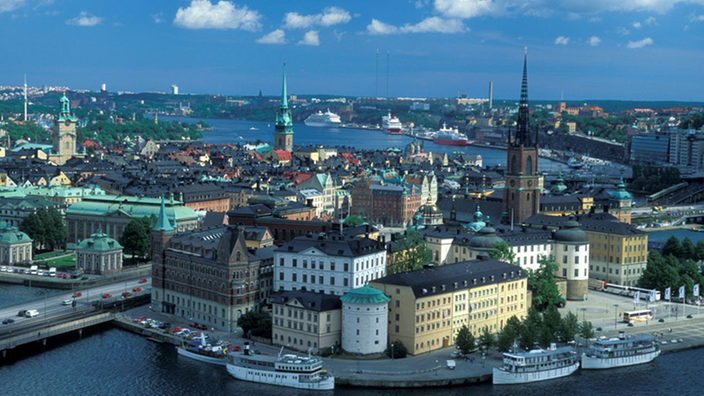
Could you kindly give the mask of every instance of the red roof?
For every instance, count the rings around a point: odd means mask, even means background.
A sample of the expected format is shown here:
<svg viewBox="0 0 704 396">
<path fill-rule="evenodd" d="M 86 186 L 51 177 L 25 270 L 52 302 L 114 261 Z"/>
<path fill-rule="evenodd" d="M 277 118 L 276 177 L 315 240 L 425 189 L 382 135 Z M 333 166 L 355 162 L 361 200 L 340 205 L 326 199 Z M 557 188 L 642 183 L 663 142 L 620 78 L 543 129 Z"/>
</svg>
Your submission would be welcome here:
<svg viewBox="0 0 704 396">
<path fill-rule="evenodd" d="M 88 139 L 84 139 L 82 143 L 83 146 L 86 147 L 98 147 L 99 145 L 95 141 Z"/>
<path fill-rule="evenodd" d="M 292 158 L 292 153 L 286 150 L 276 149 L 272 151 L 278 156 L 279 161 L 284 161 L 291 160 Z"/>
</svg>

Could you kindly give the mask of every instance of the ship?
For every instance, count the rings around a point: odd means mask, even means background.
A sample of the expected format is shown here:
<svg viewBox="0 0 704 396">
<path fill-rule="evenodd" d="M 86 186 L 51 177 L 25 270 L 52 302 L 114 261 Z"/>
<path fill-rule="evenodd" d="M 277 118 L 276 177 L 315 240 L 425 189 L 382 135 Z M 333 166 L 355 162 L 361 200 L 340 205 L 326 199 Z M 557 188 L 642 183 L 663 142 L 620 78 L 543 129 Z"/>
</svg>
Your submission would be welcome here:
<svg viewBox="0 0 704 396">
<path fill-rule="evenodd" d="M 435 144 L 455 146 L 466 146 L 468 142 L 467 138 L 463 135 L 459 133 L 457 127 L 453 128 L 447 128 L 447 124 L 443 124 L 443 128 L 439 129 L 433 140 Z"/>
<path fill-rule="evenodd" d="M 325 113 L 318 111 L 312 114 L 306 118 L 304 122 L 306 126 L 313 127 L 319 127 L 334 128 L 339 127 L 342 123 L 340 118 L 337 114 L 333 113 L 328 109 Z"/>
<path fill-rule="evenodd" d="M 236 379 L 253 382 L 309 390 L 333 390 L 335 382 L 334 377 L 322 368 L 322 359 L 318 356 L 300 356 L 292 354 L 286 354 L 282 356 L 283 346 L 278 356 L 250 354 L 249 343 L 245 343 L 242 353 L 230 354 L 226 367 L 228 372 Z"/>
<path fill-rule="evenodd" d="M 225 347 L 218 345 L 212 345 L 206 342 L 204 333 L 201 333 L 200 338 L 192 341 L 187 345 L 178 346 L 177 351 L 179 355 L 196 360 L 207 363 L 225 366 L 227 363 L 227 351 Z"/>
<path fill-rule="evenodd" d="M 382 116 L 382 130 L 390 134 L 402 134 L 402 125 L 399 119 L 394 115 L 389 112 L 387 116 Z"/>
<path fill-rule="evenodd" d="M 658 357 L 661 351 L 657 342 L 653 336 L 649 335 L 625 336 L 624 332 L 619 332 L 618 337 L 609 339 L 599 339 L 591 343 L 587 351 L 581 355 L 582 369 L 604 369 L 628 366 L 651 362 Z"/>
<path fill-rule="evenodd" d="M 556 348 L 555 344 L 551 344 L 550 348 L 546 350 L 540 348 L 526 352 L 507 352 L 503 354 L 503 363 L 502 367 L 493 369 L 493 384 L 521 384 L 559 378 L 573 374 L 579 367 L 579 357 L 573 347 L 569 346 Z M 518 347 L 514 345 L 514 351 Z"/>
</svg>

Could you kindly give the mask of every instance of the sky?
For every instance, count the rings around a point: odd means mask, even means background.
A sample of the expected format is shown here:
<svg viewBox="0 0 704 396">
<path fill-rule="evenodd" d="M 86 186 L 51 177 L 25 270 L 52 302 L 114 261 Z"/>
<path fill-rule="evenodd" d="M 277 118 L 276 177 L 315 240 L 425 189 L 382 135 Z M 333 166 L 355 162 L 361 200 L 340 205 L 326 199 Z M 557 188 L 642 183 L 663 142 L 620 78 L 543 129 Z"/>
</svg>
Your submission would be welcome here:
<svg viewBox="0 0 704 396">
<path fill-rule="evenodd" d="M 0 85 L 21 85 L 25 72 L 30 86 L 47 85 L 96 90 L 105 82 L 109 91 L 168 91 L 172 83 L 178 85 L 181 93 L 239 95 L 280 95 L 284 61 L 290 94 L 409 97 L 454 97 L 458 93 L 479 98 L 487 98 L 489 82 L 493 82 L 495 99 L 519 100 L 524 53 L 527 47 L 529 100 L 586 100 L 591 99 L 704 101 L 704 0 L 412 0 L 298 1 L 130 0 L 108 1 L 72 0 L 0 0 L 0 40 L 4 60 L 0 64 Z"/>
</svg>

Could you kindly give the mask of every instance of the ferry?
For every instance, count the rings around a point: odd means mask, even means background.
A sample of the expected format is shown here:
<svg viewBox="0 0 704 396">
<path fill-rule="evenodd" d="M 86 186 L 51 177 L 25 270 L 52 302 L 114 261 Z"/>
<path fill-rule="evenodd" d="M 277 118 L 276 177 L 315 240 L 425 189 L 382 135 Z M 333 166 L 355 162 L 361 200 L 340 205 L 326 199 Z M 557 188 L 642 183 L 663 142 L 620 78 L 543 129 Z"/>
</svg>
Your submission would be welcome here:
<svg viewBox="0 0 704 396">
<path fill-rule="evenodd" d="M 453 128 L 447 128 L 447 124 L 443 124 L 443 128 L 439 129 L 433 140 L 435 144 L 455 146 L 467 146 L 468 142 L 467 138 L 463 135 L 459 133 L 457 127 Z"/>
<path fill-rule="evenodd" d="M 626 336 L 623 332 L 619 332 L 618 337 L 609 339 L 599 339 L 595 341 L 589 346 L 588 351 L 582 354 L 581 361 L 583 369 L 604 369 L 627 366 L 645 363 L 652 361 L 661 353 L 659 346 L 654 336 L 648 335 Z"/>
<path fill-rule="evenodd" d="M 323 127 L 334 128 L 338 127 L 342 124 L 341 119 L 337 114 L 330 112 L 328 108 L 325 113 L 318 111 L 312 114 L 306 118 L 304 122 L 306 126 L 313 127 Z"/>
<path fill-rule="evenodd" d="M 208 344 L 205 340 L 205 334 L 201 333 L 200 338 L 191 342 L 189 345 L 178 346 L 177 351 L 179 355 L 203 362 L 223 366 L 227 365 L 227 352 L 225 347 L 218 345 L 214 345 Z"/>
<path fill-rule="evenodd" d="M 283 346 L 278 357 L 265 355 L 250 355 L 249 344 L 245 343 L 243 352 L 239 354 L 230 354 L 226 367 L 229 373 L 236 379 L 272 385 L 311 390 L 333 390 L 335 381 L 333 376 L 326 371 L 322 369 L 322 359 L 317 356 L 299 356 L 292 354 L 280 355 L 283 351 Z"/>
<path fill-rule="evenodd" d="M 558 348 L 553 343 L 549 350 L 539 349 L 533 350 L 526 352 L 506 352 L 503 356 L 503 363 L 502 367 L 493 369 L 493 384 L 520 384 L 553 379 L 571 375 L 579 368 L 579 357 L 574 348 L 570 346 Z M 517 349 L 515 345 L 513 350 Z"/>
<path fill-rule="evenodd" d="M 390 134 L 402 134 L 402 124 L 398 118 L 394 115 L 389 112 L 387 116 L 382 116 L 382 130 Z"/>
</svg>

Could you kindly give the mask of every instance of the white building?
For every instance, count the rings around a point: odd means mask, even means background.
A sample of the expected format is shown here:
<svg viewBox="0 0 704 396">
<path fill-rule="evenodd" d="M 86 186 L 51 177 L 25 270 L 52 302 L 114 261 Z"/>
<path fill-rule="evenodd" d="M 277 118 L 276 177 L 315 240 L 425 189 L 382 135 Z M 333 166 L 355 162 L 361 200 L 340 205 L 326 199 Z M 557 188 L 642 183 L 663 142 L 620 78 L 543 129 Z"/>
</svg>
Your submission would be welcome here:
<svg viewBox="0 0 704 396">
<path fill-rule="evenodd" d="M 362 237 L 346 237 L 333 235 L 329 238 L 322 234 L 318 236 L 299 237 L 276 249 L 274 255 L 275 272 L 274 279 L 274 289 L 280 291 L 303 290 L 337 295 L 341 296 L 352 288 L 360 287 L 369 281 L 386 276 L 386 250 L 377 241 Z"/>
<path fill-rule="evenodd" d="M 171 94 L 174 95 L 179 95 L 179 87 L 176 85 L 171 85 Z"/>
<path fill-rule="evenodd" d="M 341 298 L 342 304 L 342 349 L 350 353 L 367 354 L 383 353 L 386 349 L 388 336 L 388 307 L 390 299 L 379 290 L 366 285 L 350 290 Z"/>
</svg>

